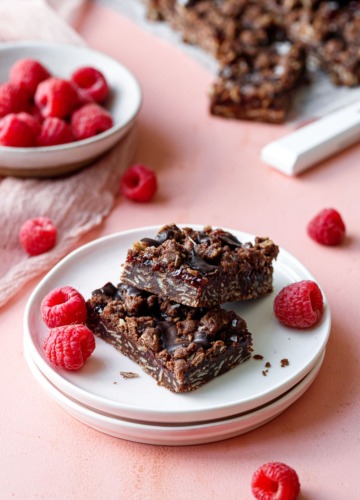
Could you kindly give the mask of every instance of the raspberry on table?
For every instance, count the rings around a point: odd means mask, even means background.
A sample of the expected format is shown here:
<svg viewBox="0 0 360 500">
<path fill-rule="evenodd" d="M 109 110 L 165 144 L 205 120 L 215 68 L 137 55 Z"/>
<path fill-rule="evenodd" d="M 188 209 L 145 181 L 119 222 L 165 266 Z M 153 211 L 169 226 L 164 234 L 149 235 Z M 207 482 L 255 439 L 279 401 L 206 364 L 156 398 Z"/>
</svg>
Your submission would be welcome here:
<svg viewBox="0 0 360 500">
<path fill-rule="evenodd" d="M 253 475 L 251 483 L 251 489 L 254 496 L 257 500 L 295 500 L 298 496 L 300 492 L 300 484 L 298 476 L 295 470 L 289 466 L 281 462 L 269 462 L 258 468 Z"/>
<path fill-rule="evenodd" d="M 18 114 L 11 113 L 0 119 L 0 145 L 10 147 L 32 147 L 36 146 L 36 136 L 33 129 L 30 124 L 22 119 Z"/>
<path fill-rule="evenodd" d="M 120 193 L 132 200 L 138 202 L 149 202 L 154 196 L 157 190 L 157 178 L 155 172 L 147 166 L 141 165 L 135 165 L 130 167 L 129 167 L 120 180 Z"/>
<path fill-rule="evenodd" d="M 95 348 L 95 339 L 93 334 L 89 328 L 82 324 L 74 324 L 55 327 L 50 330 L 48 335 L 45 339 L 43 345 L 45 353 L 50 362 L 56 366 L 68 370 L 77 370 L 81 368 L 86 360 L 91 356 Z"/>
<path fill-rule="evenodd" d="M 59 118 L 53 117 L 49 117 L 44 120 L 42 124 L 40 133 L 37 138 L 37 146 L 50 146 L 63 144 L 73 142 L 74 138 L 70 125 L 66 121 Z"/>
<path fill-rule="evenodd" d="M 81 140 L 95 136 L 109 129 L 113 126 L 113 119 L 110 113 L 106 109 L 95 103 L 91 103 L 83 106 L 74 112 L 71 118 L 71 128 L 76 139 Z"/>
<path fill-rule="evenodd" d="M 70 116 L 78 104 L 78 94 L 72 83 L 67 80 L 55 77 L 51 77 L 39 83 L 34 96 L 35 103 L 44 118 L 51 117 L 66 118 Z"/>
<path fill-rule="evenodd" d="M 310 280 L 304 280 L 299 282 L 293 283 L 285 287 L 279 292 L 274 301 L 273 309 L 276 317 L 280 322 L 286 326 L 299 329 L 310 328 L 319 322 L 323 315 L 324 305 L 322 293 L 318 285 L 314 282 Z"/>
<path fill-rule="evenodd" d="M 24 222 L 19 231 L 19 239 L 21 244 L 27 253 L 31 256 L 39 255 L 52 249 L 55 245 L 57 234 L 57 229 L 53 222 L 47 217 L 37 217 L 39 218 L 30 219 Z"/>
<path fill-rule="evenodd" d="M 42 65 L 39 61 L 31 59 L 21 59 L 16 61 L 10 69 L 9 75 L 10 81 L 19 87 L 25 90 L 32 96 L 34 96 L 37 87 L 40 82 L 51 77 L 50 73 L 45 66 Z"/>
<path fill-rule="evenodd" d="M 6 82 L 1 84 L 0 85 L 0 117 L 3 117 L 11 113 L 18 113 L 22 111 L 29 111 L 31 103 L 30 101 L 30 97 L 27 91 L 19 87 L 11 82 Z"/>
<path fill-rule="evenodd" d="M 307 227 L 307 231 L 310 237 L 317 242 L 324 245 L 338 245 L 344 240 L 346 228 L 341 216 L 338 211 L 332 208 L 328 208 L 320 211 L 309 223 Z"/>
<path fill-rule="evenodd" d="M 54 289 L 45 296 L 41 303 L 40 309 L 43 321 L 50 328 L 72 324 L 76 324 L 85 323 L 87 316 L 86 302 L 83 296 L 74 288 L 70 286 L 65 286 Z"/>
<path fill-rule="evenodd" d="M 109 91 L 109 87 L 106 79 L 102 72 L 92 67 L 88 66 L 76 69 L 71 76 L 71 80 L 78 88 L 82 90 L 84 94 L 89 96 L 94 101 L 100 104 L 104 103 L 108 96 Z"/>
</svg>

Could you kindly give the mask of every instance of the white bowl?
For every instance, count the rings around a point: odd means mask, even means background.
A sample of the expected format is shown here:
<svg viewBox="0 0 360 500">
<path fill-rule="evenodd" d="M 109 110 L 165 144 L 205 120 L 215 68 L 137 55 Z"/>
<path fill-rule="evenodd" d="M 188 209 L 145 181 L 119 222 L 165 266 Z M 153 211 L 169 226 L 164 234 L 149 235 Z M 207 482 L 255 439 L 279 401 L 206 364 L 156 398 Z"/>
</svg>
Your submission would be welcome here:
<svg viewBox="0 0 360 500">
<path fill-rule="evenodd" d="M 8 81 L 10 67 L 18 60 L 24 58 L 36 59 L 46 66 L 53 75 L 68 79 L 75 69 L 84 66 L 92 66 L 101 71 L 109 83 L 110 91 L 110 97 L 106 105 L 114 120 L 114 126 L 101 134 L 87 139 L 56 146 L 25 148 L 20 148 L 0 146 L 0 175 L 8 175 L 26 177 L 33 176 L 37 177 L 54 176 L 67 173 L 78 169 L 88 164 L 114 146 L 131 128 L 140 109 L 142 98 L 141 90 L 138 82 L 132 73 L 120 63 L 106 55 L 83 46 L 43 42 L 26 42 L 4 43 L 0 44 L 0 82 Z"/>
</svg>

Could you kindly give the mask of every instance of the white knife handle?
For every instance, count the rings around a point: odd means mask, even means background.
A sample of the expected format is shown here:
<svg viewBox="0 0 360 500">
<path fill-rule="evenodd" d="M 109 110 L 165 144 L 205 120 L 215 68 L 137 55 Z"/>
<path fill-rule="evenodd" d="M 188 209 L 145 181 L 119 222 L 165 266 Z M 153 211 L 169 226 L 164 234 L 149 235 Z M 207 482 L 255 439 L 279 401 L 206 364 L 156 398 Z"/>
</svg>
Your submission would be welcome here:
<svg viewBox="0 0 360 500">
<path fill-rule="evenodd" d="M 261 159 L 266 163 L 284 173 L 291 176 L 296 175 L 318 163 L 326 158 L 339 152 L 349 146 L 360 140 L 360 103 L 358 102 L 340 110 L 332 113 L 322 118 L 291 133 L 280 139 L 269 144 L 262 149 L 261 154 Z"/>
</svg>

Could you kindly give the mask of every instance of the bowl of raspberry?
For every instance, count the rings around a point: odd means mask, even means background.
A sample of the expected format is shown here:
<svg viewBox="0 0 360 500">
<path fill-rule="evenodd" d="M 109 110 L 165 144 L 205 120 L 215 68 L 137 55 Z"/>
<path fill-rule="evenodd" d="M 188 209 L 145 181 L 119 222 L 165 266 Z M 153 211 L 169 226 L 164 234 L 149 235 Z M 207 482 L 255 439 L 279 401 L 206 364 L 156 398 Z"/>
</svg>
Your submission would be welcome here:
<svg viewBox="0 0 360 500">
<path fill-rule="evenodd" d="M 127 134 L 133 125 L 141 107 L 142 95 L 140 86 L 136 78 L 124 65 L 107 55 L 83 46 L 43 42 L 16 42 L 0 44 L 0 175 L 9 175 L 21 177 L 50 177 L 66 174 L 84 167 L 113 147 Z"/>
</svg>

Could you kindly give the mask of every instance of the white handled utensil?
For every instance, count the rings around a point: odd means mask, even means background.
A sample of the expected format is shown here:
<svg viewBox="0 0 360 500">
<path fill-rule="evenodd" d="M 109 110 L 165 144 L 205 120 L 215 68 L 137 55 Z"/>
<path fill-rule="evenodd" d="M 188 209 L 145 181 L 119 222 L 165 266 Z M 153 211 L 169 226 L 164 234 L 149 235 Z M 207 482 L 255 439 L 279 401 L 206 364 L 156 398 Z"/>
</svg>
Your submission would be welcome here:
<svg viewBox="0 0 360 500">
<path fill-rule="evenodd" d="M 265 163 L 290 176 L 296 175 L 313 166 L 326 158 L 331 156 L 360 140 L 360 102 L 357 102 L 322 118 L 293 132 L 278 140 L 270 143 L 261 150 L 261 158 Z"/>
</svg>

